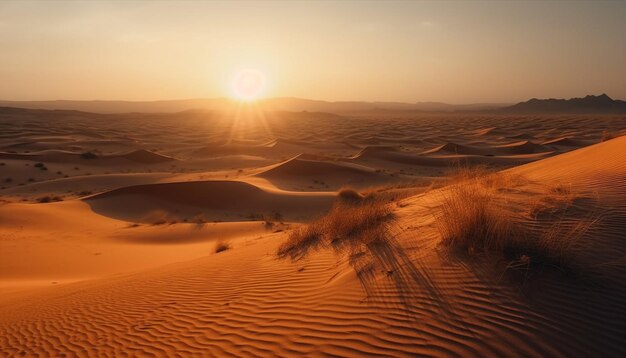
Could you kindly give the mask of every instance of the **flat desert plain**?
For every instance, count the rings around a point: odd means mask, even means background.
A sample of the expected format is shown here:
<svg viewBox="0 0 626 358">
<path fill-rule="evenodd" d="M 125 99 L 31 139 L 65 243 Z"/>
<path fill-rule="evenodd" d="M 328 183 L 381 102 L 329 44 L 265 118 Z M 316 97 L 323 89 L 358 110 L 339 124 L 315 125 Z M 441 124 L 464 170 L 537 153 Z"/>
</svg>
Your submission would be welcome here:
<svg viewBox="0 0 626 358">
<path fill-rule="evenodd" d="M 155 114 L 98 114 L 74 111 L 0 108 L 0 356 L 289 356 L 298 357 L 337 356 L 626 356 L 626 126 L 625 116 L 460 114 L 265 112 L 251 105 L 232 113 L 201 111 Z"/>
</svg>

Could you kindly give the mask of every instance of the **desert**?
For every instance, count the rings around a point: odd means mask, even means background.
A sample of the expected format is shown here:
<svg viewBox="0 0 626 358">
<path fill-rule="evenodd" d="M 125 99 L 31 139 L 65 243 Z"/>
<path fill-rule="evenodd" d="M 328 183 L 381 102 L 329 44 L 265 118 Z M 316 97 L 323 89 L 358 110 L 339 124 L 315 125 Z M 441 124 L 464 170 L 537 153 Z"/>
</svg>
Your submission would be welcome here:
<svg viewBox="0 0 626 358">
<path fill-rule="evenodd" d="M 464 357 L 626 357 L 626 75 L 626 2 L 603 0 L 556 1 L 442 1 L 126 0 L 0 0 L 0 357 Z"/>
<path fill-rule="evenodd" d="M 204 111 L 146 116 L 2 108 L 2 204 L 0 208 L 2 353 L 8 355 L 196 355 L 341 355 L 575 355 L 584 351 L 617 355 L 623 354 L 624 304 L 623 232 L 626 215 L 626 141 L 623 115 L 585 115 L 417 114 L 403 118 L 385 118 L 388 130 L 378 125 L 379 118 L 319 113 L 265 113 L 266 123 L 247 118 L 251 136 L 222 141 L 236 124 L 225 115 Z M 522 248 L 512 256 L 502 256 L 502 247 L 460 247 L 463 253 L 449 249 L 446 239 L 465 236 L 472 225 L 491 225 L 493 219 L 540 233 L 556 230 L 552 238 L 556 258 L 542 258 L 538 248 Z M 518 231 L 499 236 L 484 228 L 478 235 L 506 241 L 520 240 Z M 316 236 L 302 232 L 327 218 L 332 222 Z M 384 220 L 384 232 L 367 234 L 378 227 L 376 220 Z M 358 207 L 386 209 L 351 213 L 350 208 Z M 490 206 L 502 200 L 506 203 L 496 214 Z M 358 221 L 343 231 L 338 221 Z"/>
</svg>

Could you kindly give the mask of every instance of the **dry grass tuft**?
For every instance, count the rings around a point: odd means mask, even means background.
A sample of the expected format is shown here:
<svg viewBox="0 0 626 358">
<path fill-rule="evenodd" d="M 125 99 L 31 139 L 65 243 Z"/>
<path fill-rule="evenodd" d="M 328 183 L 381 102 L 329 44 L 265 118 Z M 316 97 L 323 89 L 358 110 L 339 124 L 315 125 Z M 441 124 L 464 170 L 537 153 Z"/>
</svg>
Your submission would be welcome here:
<svg viewBox="0 0 626 358">
<path fill-rule="evenodd" d="M 37 198 L 37 202 L 40 203 L 48 203 L 62 201 L 64 199 L 58 196 L 45 196 Z"/>
<path fill-rule="evenodd" d="M 442 192 L 442 200 L 436 222 L 442 237 L 442 243 L 450 249 L 471 254 L 489 253 L 499 255 L 509 262 L 507 269 L 524 269 L 526 273 L 547 268 L 554 268 L 577 276 L 586 274 L 588 270 L 581 260 L 586 252 L 582 238 L 599 221 L 599 214 L 593 213 L 583 216 L 571 214 L 571 202 L 580 197 L 570 186 L 562 185 L 544 188 L 543 192 L 534 194 L 540 197 L 534 201 L 522 198 L 521 202 L 529 210 L 522 210 L 513 204 L 507 193 L 514 192 L 517 179 L 489 173 L 485 177 L 466 175 L 463 181 L 452 185 Z M 547 212 L 551 215 L 538 215 Z M 516 203 L 520 203 L 519 197 Z"/>
<path fill-rule="evenodd" d="M 599 223 L 600 217 L 595 212 L 574 222 L 559 219 L 538 235 L 536 245 L 528 249 L 535 249 L 532 253 L 538 261 L 552 264 L 554 267 L 572 272 L 581 272 L 585 267 L 576 267 L 579 263 L 581 256 L 587 252 L 584 243 L 582 239 L 593 227 Z"/>
<path fill-rule="evenodd" d="M 461 183 L 475 180 L 480 179 L 484 179 L 488 176 L 495 173 L 494 171 L 485 165 L 468 165 L 460 164 L 455 166 L 448 171 L 446 175 L 452 183 Z"/>
<path fill-rule="evenodd" d="M 361 194 L 355 190 L 350 188 L 343 188 L 345 189 L 341 189 L 338 193 L 338 196 L 340 200 L 350 203 L 358 203 L 365 199 L 365 197 Z"/>
<path fill-rule="evenodd" d="M 493 250 L 502 250 L 510 241 L 519 230 L 509 215 L 494 204 L 494 193 L 487 188 L 476 184 L 462 184 L 451 186 L 449 191 L 445 192 L 437 223 L 442 236 L 444 244 L 472 253 Z"/>
<path fill-rule="evenodd" d="M 230 249 L 231 247 L 229 243 L 225 241 L 218 241 L 215 248 L 215 253 L 219 253 Z"/>
<path fill-rule="evenodd" d="M 554 186 L 550 186 L 546 188 L 545 192 L 540 195 L 534 200 L 530 202 L 529 209 L 529 216 L 534 219 L 537 219 L 548 216 L 552 216 L 567 209 L 573 204 L 575 200 L 583 196 L 579 193 L 574 191 L 571 185 L 559 184 Z"/>
<path fill-rule="evenodd" d="M 438 299 L 438 291 L 425 268 L 409 256 L 404 248 L 396 239 L 400 229 L 396 226 L 392 208 L 396 206 L 385 195 L 366 195 L 366 198 L 356 203 L 352 203 L 339 199 L 328 214 L 309 224 L 293 231 L 285 243 L 280 246 L 277 253 L 280 258 L 290 257 L 294 261 L 304 258 L 311 250 L 330 247 L 338 257 L 346 260 L 354 270 L 358 279 L 367 295 L 368 299 L 380 298 L 380 292 L 388 291 L 387 282 L 392 283 L 403 303 L 413 306 L 415 298 L 427 294 L 434 300 Z M 382 283 L 378 274 L 382 272 L 385 276 Z"/>
<path fill-rule="evenodd" d="M 361 245 L 366 245 L 376 241 L 385 239 L 389 223 L 393 217 L 391 208 L 386 201 L 372 199 L 355 203 L 347 203 L 340 201 L 332 208 L 328 214 L 303 227 L 294 230 L 287 241 L 278 248 L 278 256 L 283 257 L 288 256 L 295 260 L 304 257 L 310 250 L 322 247 L 331 247 L 336 250 L 353 249 Z"/>
</svg>

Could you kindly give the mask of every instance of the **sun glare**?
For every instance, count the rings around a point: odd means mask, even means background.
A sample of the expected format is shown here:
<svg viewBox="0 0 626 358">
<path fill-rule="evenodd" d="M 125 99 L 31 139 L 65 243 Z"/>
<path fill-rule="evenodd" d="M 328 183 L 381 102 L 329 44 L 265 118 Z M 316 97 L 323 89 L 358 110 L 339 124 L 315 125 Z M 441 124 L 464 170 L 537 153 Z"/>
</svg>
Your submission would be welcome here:
<svg viewBox="0 0 626 358">
<path fill-rule="evenodd" d="M 251 101 L 257 99 L 262 93 L 265 88 L 265 77 L 261 71 L 250 69 L 245 69 L 238 72 L 233 81 L 233 94 L 238 100 Z"/>
</svg>

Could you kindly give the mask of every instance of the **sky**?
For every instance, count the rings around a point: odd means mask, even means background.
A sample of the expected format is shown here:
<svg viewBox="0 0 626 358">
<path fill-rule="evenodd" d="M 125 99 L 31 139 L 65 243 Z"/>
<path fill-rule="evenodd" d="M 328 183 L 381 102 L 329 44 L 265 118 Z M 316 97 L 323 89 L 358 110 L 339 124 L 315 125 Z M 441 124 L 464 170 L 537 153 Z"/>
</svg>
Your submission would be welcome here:
<svg viewBox="0 0 626 358">
<path fill-rule="evenodd" d="M 488 1 L 484 2 L 456 1 L 337 1 L 211 2 L 193 1 L 50 1 L 0 1 L 0 100 L 40 100 L 61 99 L 84 100 L 149 100 L 230 97 L 242 72 L 253 71 L 263 75 L 262 97 L 294 97 L 327 100 L 475 103 L 516 102 L 533 98 L 565 98 L 605 93 L 615 98 L 626 99 L 626 1 Z"/>
</svg>

